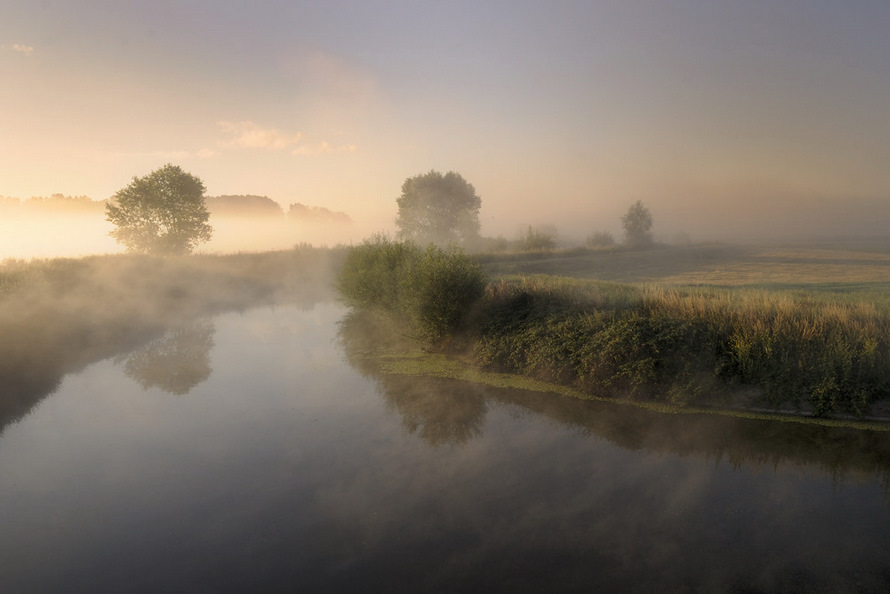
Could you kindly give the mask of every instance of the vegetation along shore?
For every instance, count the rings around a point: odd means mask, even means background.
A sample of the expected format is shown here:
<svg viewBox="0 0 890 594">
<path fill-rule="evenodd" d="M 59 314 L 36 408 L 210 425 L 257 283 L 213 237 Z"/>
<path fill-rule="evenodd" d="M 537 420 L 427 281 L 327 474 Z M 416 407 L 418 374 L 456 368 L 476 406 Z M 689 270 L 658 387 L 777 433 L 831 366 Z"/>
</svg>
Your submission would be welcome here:
<svg viewBox="0 0 890 594">
<path fill-rule="evenodd" d="M 516 255 L 482 257 L 487 270 L 508 266 L 512 274 L 487 275 L 478 259 L 456 252 L 377 237 L 349 250 L 338 285 L 344 302 L 359 309 L 380 312 L 430 349 L 446 353 L 483 370 L 512 373 L 565 386 L 585 395 L 674 405 L 785 409 L 818 416 L 873 416 L 890 394 L 890 302 L 883 282 L 844 285 L 835 283 L 803 287 L 789 283 L 736 286 L 628 283 L 538 274 L 522 274 L 523 264 L 540 262 L 540 256 L 523 261 Z M 548 255 L 548 268 L 581 270 L 584 258 L 606 267 L 610 259 L 626 259 L 631 252 L 592 255 L 584 251 Z M 721 265 L 738 257 L 738 251 L 729 250 L 715 257 Z M 880 257 L 875 261 L 882 271 L 887 264 Z M 700 248 L 698 256 L 705 257 L 709 248 Z M 688 258 L 690 249 L 678 251 Z"/>
</svg>

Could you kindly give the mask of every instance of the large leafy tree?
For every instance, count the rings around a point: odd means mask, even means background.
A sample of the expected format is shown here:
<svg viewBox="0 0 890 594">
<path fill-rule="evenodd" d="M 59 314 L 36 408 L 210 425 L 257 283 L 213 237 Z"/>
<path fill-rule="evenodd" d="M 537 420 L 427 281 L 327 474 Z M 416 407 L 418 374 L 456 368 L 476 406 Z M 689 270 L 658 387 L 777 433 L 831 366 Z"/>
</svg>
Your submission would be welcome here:
<svg viewBox="0 0 890 594">
<path fill-rule="evenodd" d="M 190 254 L 199 243 L 208 241 L 212 234 L 212 228 L 208 223 L 209 214 L 205 205 L 205 186 L 199 178 L 171 164 L 167 164 L 143 177 L 135 177 L 128 186 L 118 191 L 106 205 L 106 219 L 117 227 L 109 233 L 114 239 L 125 246 L 128 251 L 166 255 Z"/>
<path fill-rule="evenodd" d="M 396 222 L 399 229 L 399 237 L 423 244 L 432 243 L 442 246 L 450 244 L 465 244 L 478 238 L 480 226 L 478 217 L 481 201 L 473 186 L 457 173 L 451 172 L 444 174 L 433 171 L 406 179 L 402 186 L 401 196 L 397 200 L 399 210 Z"/>
<path fill-rule="evenodd" d="M 630 206 L 626 214 L 622 216 L 622 222 L 625 232 L 626 242 L 629 246 L 636 247 L 644 247 L 652 244 L 651 230 L 653 222 L 652 216 L 650 210 L 639 200 Z"/>
</svg>

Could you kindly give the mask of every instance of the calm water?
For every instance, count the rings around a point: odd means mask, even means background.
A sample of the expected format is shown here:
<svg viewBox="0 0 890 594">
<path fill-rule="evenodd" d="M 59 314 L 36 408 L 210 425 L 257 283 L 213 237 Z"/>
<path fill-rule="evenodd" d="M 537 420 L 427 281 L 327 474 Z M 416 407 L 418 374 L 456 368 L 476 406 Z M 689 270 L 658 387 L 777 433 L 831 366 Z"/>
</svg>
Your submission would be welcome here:
<svg viewBox="0 0 890 594">
<path fill-rule="evenodd" d="M 0 588 L 4 592 L 400 591 L 885 591 L 890 589 L 890 446 L 886 435 L 795 425 L 656 414 L 532 393 L 491 389 L 454 382 L 385 377 L 354 356 L 362 340 L 337 323 L 345 315 L 341 306 L 320 304 L 308 310 L 286 307 L 227 314 L 173 331 L 119 357 L 99 362 L 67 377 L 22 420 L 7 426 L 0 437 Z"/>
</svg>

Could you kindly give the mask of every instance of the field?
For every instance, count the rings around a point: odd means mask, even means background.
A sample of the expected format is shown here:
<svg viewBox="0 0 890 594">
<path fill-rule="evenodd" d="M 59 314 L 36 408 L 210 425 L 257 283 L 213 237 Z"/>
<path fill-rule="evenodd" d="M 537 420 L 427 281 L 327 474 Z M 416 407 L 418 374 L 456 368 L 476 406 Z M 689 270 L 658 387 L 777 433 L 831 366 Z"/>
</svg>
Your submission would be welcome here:
<svg viewBox="0 0 890 594">
<path fill-rule="evenodd" d="M 825 290 L 843 292 L 882 292 L 890 288 L 890 243 L 877 243 L 856 247 L 842 245 L 809 247 L 774 247 L 764 248 L 722 245 L 708 245 L 632 251 L 619 250 L 582 250 L 520 254 L 488 254 L 480 256 L 483 267 L 490 275 L 521 274 L 543 274 L 631 283 L 647 283 L 788 289 Z"/>
</svg>

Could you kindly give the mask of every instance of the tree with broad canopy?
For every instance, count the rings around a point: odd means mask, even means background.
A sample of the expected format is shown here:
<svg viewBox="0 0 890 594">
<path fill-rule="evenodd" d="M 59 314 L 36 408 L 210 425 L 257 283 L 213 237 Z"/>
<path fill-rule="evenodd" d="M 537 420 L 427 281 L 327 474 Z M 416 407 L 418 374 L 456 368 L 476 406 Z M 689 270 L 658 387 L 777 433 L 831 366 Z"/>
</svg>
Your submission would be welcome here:
<svg viewBox="0 0 890 594">
<path fill-rule="evenodd" d="M 167 164 L 141 178 L 137 177 L 126 187 L 118 191 L 106 205 L 106 219 L 117 227 L 109 234 L 131 252 L 167 255 L 190 254 L 199 243 L 208 241 L 212 234 L 212 228 L 208 223 L 209 214 L 205 205 L 205 186 L 199 178 L 171 164 Z"/>
<path fill-rule="evenodd" d="M 460 174 L 450 171 L 444 175 L 437 171 L 432 171 L 406 179 L 402 186 L 401 196 L 397 200 L 399 210 L 396 223 L 399 228 L 399 237 L 423 244 L 431 243 L 441 246 L 452 244 L 467 244 L 478 239 L 480 226 L 478 215 L 482 200 L 476 193 L 475 189 Z"/>
</svg>

